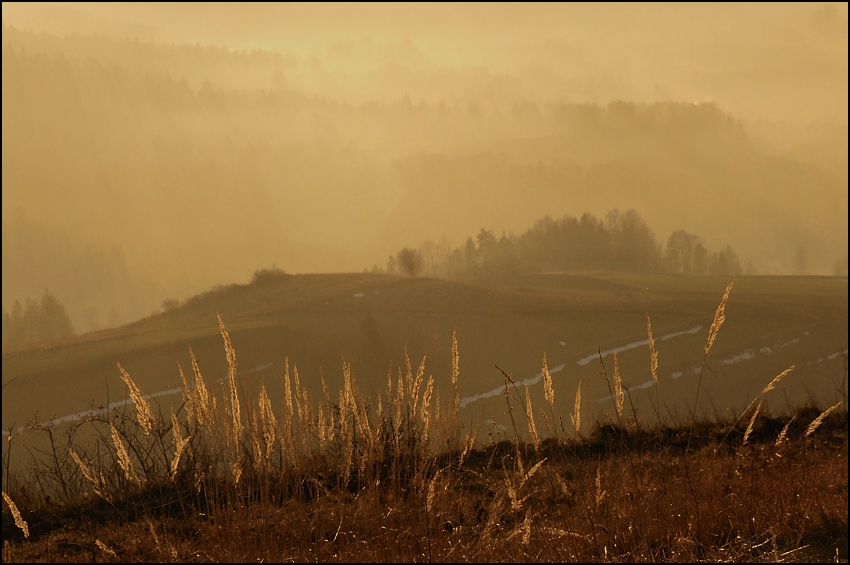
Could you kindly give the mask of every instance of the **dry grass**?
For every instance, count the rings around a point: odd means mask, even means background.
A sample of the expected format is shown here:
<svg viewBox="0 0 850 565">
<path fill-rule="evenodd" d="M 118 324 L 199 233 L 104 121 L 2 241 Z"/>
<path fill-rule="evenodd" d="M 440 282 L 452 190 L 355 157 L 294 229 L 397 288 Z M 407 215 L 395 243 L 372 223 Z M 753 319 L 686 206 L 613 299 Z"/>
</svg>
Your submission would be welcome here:
<svg viewBox="0 0 850 565">
<path fill-rule="evenodd" d="M 7 493 L 3 492 L 3 498 L 7 505 L 14 519 L 15 524 L 22 532 L 25 538 L 29 538 L 29 528 L 27 523 L 23 518 L 17 506 Z"/>
<path fill-rule="evenodd" d="M 544 356 L 543 372 L 549 437 L 538 435 L 530 394 L 521 395 L 505 373 L 505 398 L 515 439 L 476 449 L 476 427 L 461 438 L 458 422 L 460 368 L 456 335 L 452 342 L 452 394 L 444 407 L 432 376 L 425 380 L 425 358 L 414 371 L 409 359 L 388 374 L 386 388 L 366 397 L 358 388 L 351 366 L 343 363 L 343 388 L 334 399 L 324 385 L 319 403 L 310 398 L 296 367 L 286 367 L 279 413 L 262 385 L 255 401 L 240 393 L 236 354 L 222 320 L 218 318 L 228 364 L 227 380 L 219 392 L 208 389 L 193 353 L 191 380 L 178 368 L 184 384 L 184 410 L 157 418 L 129 374 L 120 369 L 136 408 L 135 414 L 89 422 L 102 436 L 93 446 L 73 445 L 71 434 L 64 448 L 75 465 L 58 458 L 38 463 L 18 491 L 3 495 L 11 512 L 3 514 L 4 561 L 53 560 L 178 561 L 318 560 L 323 561 L 566 561 L 803 560 L 847 557 L 847 413 L 802 406 L 787 423 L 760 413 L 764 398 L 791 369 L 775 377 L 755 400 L 760 402 L 743 431 L 736 422 L 691 422 L 684 428 L 620 426 L 624 397 L 616 355 L 611 389 L 618 424 L 597 423 L 586 437 L 581 436 L 581 384 L 577 387 L 573 414 L 574 439 L 557 435 L 553 385 Z M 723 322 L 730 284 L 717 310 L 705 349 L 706 357 Z M 517 405 L 525 412 L 529 442 L 522 441 L 512 413 Z M 647 316 L 653 377 L 658 360 Z M 600 353 L 601 374 L 609 379 Z M 49 495 L 62 503 L 46 504 Z"/>
</svg>

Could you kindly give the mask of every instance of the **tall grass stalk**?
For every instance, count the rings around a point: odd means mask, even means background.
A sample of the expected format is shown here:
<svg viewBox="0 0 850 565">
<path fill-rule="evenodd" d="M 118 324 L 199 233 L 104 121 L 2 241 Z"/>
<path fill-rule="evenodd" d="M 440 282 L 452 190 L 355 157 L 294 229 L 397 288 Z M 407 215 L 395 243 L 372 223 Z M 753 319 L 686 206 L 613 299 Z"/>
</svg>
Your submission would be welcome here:
<svg viewBox="0 0 850 565">
<path fill-rule="evenodd" d="M 650 352 L 650 370 L 651 376 L 654 382 L 654 386 L 656 393 L 655 411 L 656 413 L 656 422 L 660 424 L 660 401 L 658 383 L 658 353 L 655 347 L 649 313 L 646 314 L 648 343 Z"/>
</svg>

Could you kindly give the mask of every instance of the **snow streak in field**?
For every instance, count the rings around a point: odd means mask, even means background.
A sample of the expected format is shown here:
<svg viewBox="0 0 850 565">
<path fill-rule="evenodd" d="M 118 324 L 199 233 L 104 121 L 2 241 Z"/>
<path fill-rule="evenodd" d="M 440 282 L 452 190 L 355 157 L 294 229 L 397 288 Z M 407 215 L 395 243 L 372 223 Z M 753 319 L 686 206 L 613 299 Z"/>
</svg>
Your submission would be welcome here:
<svg viewBox="0 0 850 565">
<path fill-rule="evenodd" d="M 461 398 L 459 404 L 461 408 L 475 401 L 495 396 L 504 392 L 504 387 L 499 387 L 490 391 L 471 396 Z M 516 381 L 516 385 L 521 385 L 530 386 L 536 384 L 541 380 L 543 376 L 542 371 L 535 376 L 520 381 Z M 560 372 L 565 368 L 565 363 L 549 369 L 549 374 Z"/>
<path fill-rule="evenodd" d="M 102 415 L 112 410 L 133 404 L 132 400 L 128 398 L 124 400 L 112 402 L 105 407 L 100 407 L 57 418 L 44 422 L 38 422 L 36 426 L 39 430 L 57 426 L 65 423 L 89 418 Z M 143 398 L 148 399 L 163 396 L 182 393 L 184 387 L 175 387 L 152 393 L 143 395 Z M 251 373 L 260 371 L 272 366 L 274 363 L 268 363 L 245 371 L 245 373 Z M 23 434 L 27 428 L 26 426 L 19 426 L 16 431 L 17 434 Z M 5 437 L 10 435 L 8 430 L 3 430 L 1 434 Z M 220 378 L 217 382 L 224 382 L 225 378 Z"/>
<path fill-rule="evenodd" d="M 500 386 L 489 391 L 474 395 L 460 398 L 460 407 L 464 407 L 473 402 L 498 395 L 504 393 L 504 387 Z M 648 346 L 648 339 L 630 343 L 626 345 L 601 352 L 602 357 L 642 346 Z M 663 341 L 686 334 L 694 334 L 702 329 L 702 325 L 698 325 L 688 330 L 666 334 L 655 339 L 655 341 Z M 542 372 L 518 382 L 515 384 L 530 386 L 538 383 L 542 378 Z M 587 364 L 591 361 L 598 358 L 600 354 L 596 353 L 577 360 L 578 365 L 583 366 Z M 562 371 L 566 364 L 562 364 L 549 369 L 550 374 Z M 634 388 L 645 388 L 644 384 Z M 560 342 L 563 346 L 565 342 Z"/>
<path fill-rule="evenodd" d="M 600 353 L 603 358 L 609 355 L 616 354 L 632 349 L 643 346 L 648 346 L 649 342 L 647 339 L 630 343 L 626 345 L 606 350 Z M 700 324 L 690 329 L 663 335 L 655 339 L 655 341 L 663 341 L 686 334 L 694 334 L 698 332 L 703 328 Z M 583 366 L 599 358 L 599 353 L 594 353 L 578 360 L 576 364 Z"/>
<path fill-rule="evenodd" d="M 756 352 L 766 355 L 772 354 L 774 350 L 786 347 L 799 342 L 802 337 L 796 337 L 784 342 L 776 341 L 773 348 L 765 346 L 758 349 L 750 348 L 736 355 L 719 360 L 719 364 L 729 365 L 751 360 L 756 357 Z M 835 359 L 842 355 L 847 355 L 848 350 L 844 349 L 813 361 L 808 361 L 805 366 L 809 366 L 829 360 Z M 639 385 L 630 387 L 623 387 L 629 390 L 637 390 L 650 387 L 655 381 L 649 380 Z M 696 375 L 700 374 L 701 366 L 695 366 L 690 369 L 690 374 Z M 684 375 L 682 371 L 677 371 L 671 374 L 671 378 L 676 379 Z M 597 403 L 601 403 L 611 399 L 610 395 L 598 399 Z M 808 331 L 803 333 L 803 337 L 810 335 Z"/>
</svg>

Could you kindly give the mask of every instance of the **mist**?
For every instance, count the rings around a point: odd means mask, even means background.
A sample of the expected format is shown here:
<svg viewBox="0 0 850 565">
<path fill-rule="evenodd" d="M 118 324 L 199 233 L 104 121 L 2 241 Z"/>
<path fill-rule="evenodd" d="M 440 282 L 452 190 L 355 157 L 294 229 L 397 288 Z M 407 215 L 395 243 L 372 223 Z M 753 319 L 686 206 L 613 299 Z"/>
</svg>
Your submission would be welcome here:
<svg viewBox="0 0 850 565">
<path fill-rule="evenodd" d="M 444 239 L 455 248 L 482 229 L 521 234 L 543 217 L 605 215 L 610 209 L 636 209 L 662 242 L 679 229 L 698 234 L 713 249 L 731 245 L 757 274 L 847 275 L 848 34 L 847 4 L 649 5 L 579 4 L 414 5 L 2 3 L 2 135 L 3 309 L 48 290 L 65 305 L 77 331 L 90 331 L 147 316 L 168 298 L 182 299 L 216 285 L 248 281 L 255 270 L 274 266 L 290 273 L 357 271 L 385 263 L 398 249 Z"/>
</svg>

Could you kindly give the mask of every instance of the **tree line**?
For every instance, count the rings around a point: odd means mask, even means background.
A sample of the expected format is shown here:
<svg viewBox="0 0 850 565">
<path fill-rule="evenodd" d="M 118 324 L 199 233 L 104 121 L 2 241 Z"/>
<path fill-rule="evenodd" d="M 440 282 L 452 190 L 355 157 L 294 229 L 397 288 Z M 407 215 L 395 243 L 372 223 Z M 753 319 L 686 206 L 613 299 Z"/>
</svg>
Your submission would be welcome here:
<svg viewBox="0 0 850 565">
<path fill-rule="evenodd" d="M 579 218 L 569 215 L 556 219 L 546 216 L 538 220 L 534 226 L 519 236 L 503 233 L 499 239 L 489 230 L 482 228 L 474 239 L 470 236 L 462 247 L 452 248 L 445 239 L 439 244 L 428 241 L 416 249 L 406 247 L 388 259 L 386 272 L 417 276 L 421 274 L 434 277 L 460 279 L 491 275 L 556 271 L 591 271 L 598 270 L 643 273 L 664 273 L 686 275 L 740 275 L 743 271 L 738 254 L 728 245 L 719 251 L 708 249 L 701 237 L 680 229 L 671 234 L 663 247 L 638 212 L 633 209 L 623 212 L 613 209 L 602 220 L 587 212 Z M 372 271 L 381 271 L 375 266 Z"/>
<path fill-rule="evenodd" d="M 27 299 L 24 306 L 17 299 L 9 312 L 3 309 L 2 318 L 2 347 L 14 346 L 29 343 L 54 340 L 75 335 L 72 323 L 62 304 L 46 289 L 39 303 L 30 298 Z"/>
</svg>

